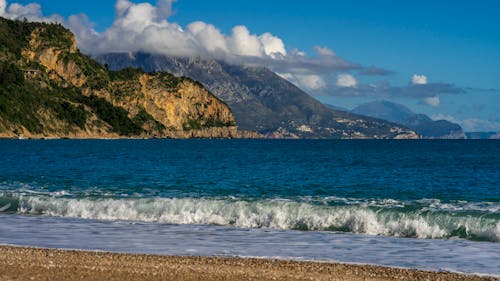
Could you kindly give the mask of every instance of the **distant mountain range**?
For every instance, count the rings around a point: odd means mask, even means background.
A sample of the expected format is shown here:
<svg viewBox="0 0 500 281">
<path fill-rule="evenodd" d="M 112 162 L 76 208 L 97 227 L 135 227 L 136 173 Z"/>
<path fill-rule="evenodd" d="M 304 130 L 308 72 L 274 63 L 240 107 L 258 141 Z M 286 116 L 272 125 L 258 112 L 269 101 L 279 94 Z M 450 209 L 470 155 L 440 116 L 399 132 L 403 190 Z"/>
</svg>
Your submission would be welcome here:
<svg viewBox="0 0 500 281">
<path fill-rule="evenodd" d="M 147 72 L 166 71 L 178 76 L 184 76 L 189 77 L 200 82 L 219 98 L 228 104 L 235 117 L 236 123 L 240 129 L 257 131 L 271 138 L 414 138 L 418 137 L 414 132 L 403 126 L 382 120 L 331 109 L 310 96 L 289 82 L 268 69 L 261 67 L 234 65 L 214 60 L 207 60 L 196 58 L 181 58 L 141 53 L 113 53 L 99 56 L 95 58 L 102 64 L 113 70 L 117 70 L 129 67 L 140 68 Z"/>
<path fill-rule="evenodd" d="M 353 113 L 378 118 L 406 126 L 426 138 L 464 139 L 466 137 L 460 125 L 444 120 L 435 121 L 426 115 L 415 113 L 403 105 L 387 101 L 375 101 L 358 106 L 351 111 Z"/>
</svg>

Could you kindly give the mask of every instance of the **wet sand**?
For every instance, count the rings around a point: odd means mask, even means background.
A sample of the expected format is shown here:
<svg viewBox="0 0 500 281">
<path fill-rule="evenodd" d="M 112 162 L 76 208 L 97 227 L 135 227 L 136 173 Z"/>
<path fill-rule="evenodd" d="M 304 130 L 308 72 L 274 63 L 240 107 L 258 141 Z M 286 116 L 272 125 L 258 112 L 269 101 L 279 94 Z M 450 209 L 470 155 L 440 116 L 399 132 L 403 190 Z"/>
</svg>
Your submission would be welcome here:
<svg viewBox="0 0 500 281">
<path fill-rule="evenodd" d="M 174 257 L 147 255 L 117 254 L 110 253 L 9 247 L 0 246 L 0 280 L 148 280 L 347 280 L 486 280 L 500 280 L 499 278 L 475 276 L 414 270 L 363 265 L 353 265 L 329 263 L 301 262 L 276 260 L 197 257 Z"/>
</svg>

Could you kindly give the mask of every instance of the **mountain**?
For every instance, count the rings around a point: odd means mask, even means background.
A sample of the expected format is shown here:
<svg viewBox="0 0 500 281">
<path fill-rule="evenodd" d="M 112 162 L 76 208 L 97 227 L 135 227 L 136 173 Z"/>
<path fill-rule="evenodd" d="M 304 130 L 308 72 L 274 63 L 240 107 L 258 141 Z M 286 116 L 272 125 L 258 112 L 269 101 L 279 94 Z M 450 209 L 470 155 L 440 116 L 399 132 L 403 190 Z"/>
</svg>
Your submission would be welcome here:
<svg viewBox="0 0 500 281">
<path fill-rule="evenodd" d="M 60 25 L 40 23 L 31 23 L 0 18 L 0 137 L 59 138 L 167 137 L 172 138 L 207 137 L 239 137 L 234 118 L 228 106 L 203 87 L 200 83 L 188 78 L 179 78 L 167 73 L 148 73 L 130 68 L 119 71 L 109 71 L 77 50 L 74 35 Z"/>
<path fill-rule="evenodd" d="M 350 110 L 346 108 L 334 105 L 328 104 L 325 103 L 326 106 L 334 110 L 339 111 L 349 112 Z"/>
<path fill-rule="evenodd" d="M 396 123 L 401 123 L 401 121 L 411 117 L 416 114 L 410 110 L 410 109 L 402 105 L 386 101 L 376 101 L 374 102 L 366 103 L 354 108 L 351 112 L 362 115 L 369 116 L 385 120 Z"/>
<path fill-rule="evenodd" d="M 403 105 L 386 101 L 375 101 L 358 106 L 352 110 L 353 113 L 387 120 L 407 127 L 413 130 L 425 138 L 444 138 L 461 139 L 466 138 L 461 127 L 457 124 L 444 120 L 435 121 L 423 114 L 417 114 L 413 112 L 408 108 Z"/>
<path fill-rule="evenodd" d="M 332 109 L 319 102 L 289 82 L 268 69 L 261 67 L 234 65 L 219 61 L 196 58 L 181 58 L 141 53 L 112 53 L 95 57 L 100 63 L 114 70 L 130 67 L 142 68 L 146 71 L 168 71 L 179 77 L 186 76 L 199 81 L 219 98 L 228 104 L 234 114 L 237 126 L 245 130 L 257 131 L 271 138 L 414 138 L 418 136 L 410 130 L 392 123 Z"/>
</svg>

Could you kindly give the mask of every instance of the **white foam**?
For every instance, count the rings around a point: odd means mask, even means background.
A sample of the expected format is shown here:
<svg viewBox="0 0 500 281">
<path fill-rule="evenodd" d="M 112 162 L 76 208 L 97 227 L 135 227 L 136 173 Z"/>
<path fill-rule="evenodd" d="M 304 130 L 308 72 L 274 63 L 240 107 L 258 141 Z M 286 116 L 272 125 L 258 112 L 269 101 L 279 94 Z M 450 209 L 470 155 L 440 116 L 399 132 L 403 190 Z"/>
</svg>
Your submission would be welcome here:
<svg viewBox="0 0 500 281">
<path fill-rule="evenodd" d="M 0 207 L 0 212 L 4 212 L 8 210 L 11 206 L 11 203 L 8 203 L 2 207 Z"/>
<path fill-rule="evenodd" d="M 375 235 L 426 238 L 447 238 L 459 232 L 466 237 L 500 242 L 500 223 L 498 219 L 479 216 L 459 215 L 440 211 L 436 212 L 427 210 L 407 211 L 390 208 L 377 208 L 360 205 L 326 206 L 291 201 L 275 200 L 245 201 L 233 199 L 227 200 L 186 198 L 182 199 L 169 199 L 163 198 L 147 199 L 77 199 L 39 196 L 20 196 L 19 213 L 101 220 L 117 220 L 170 223 L 175 224 L 202 224 L 225 225 L 247 228 L 261 228 L 315 230 L 338 230 Z"/>
</svg>

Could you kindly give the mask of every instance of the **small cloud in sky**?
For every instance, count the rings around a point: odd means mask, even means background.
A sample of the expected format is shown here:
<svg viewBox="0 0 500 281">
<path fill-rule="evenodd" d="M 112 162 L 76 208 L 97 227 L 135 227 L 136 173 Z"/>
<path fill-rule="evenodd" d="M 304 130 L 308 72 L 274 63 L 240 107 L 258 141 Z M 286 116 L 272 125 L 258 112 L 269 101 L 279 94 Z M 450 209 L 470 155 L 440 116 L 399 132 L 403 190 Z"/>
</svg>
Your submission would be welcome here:
<svg viewBox="0 0 500 281">
<path fill-rule="evenodd" d="M 433 107 L 437 107 L 441 104 L 441 100 L 440 100 L 439 96 L 434 96 L 436 97 L 429 97 L 424 99 L 424 103 L 428 105 Z"/>
<path fill-rule="evenodd" d="M 327 85 L 326 84 L 322 77 L 321 77 L 317 75 L 296 75 L 298 80 L 298 84 L 303 85 L 308 89 L 315 90 L 321 89 L 325 87 Z"/>
<path fill-rule="evenodd" d="M 326 87 L 326 83 L 322 77 L 318 75 L 310 74 L 302 74 L 282 73 L 278 73 L 278 75 L 287 80 L 297 85 L 301 85 L 305 90 L 311 90 L 315 91 L 323 89 Z"/>
<path fill-rule="evenodd" d="M 411 81 L 412 85 L 426 85 L 428 84 L 428 80 L 426 76 L 424 75 L 413 74 Z"/>
<path fill-rule="evenodd" d="M 58 15 L 54 15 L 47 17 L 43 16 L 41 5 L 37 3 L 31 3 L 26 5 L 22 5 L 17 3 L 13 3 L 9 5 L 6 0 L 0 0 L 0 16 L 12 19 L 21 19 L 25 18 L 31 21 L 42 22 L 57 22 L 61 23 L 64 22 L 64 18 Z"/>
<path fill-rule="evenodd" d="M 341 74 L 337 76 L 337 80 L 336 84 L 338 87 L 349 88 L 354 88 L 356 87 L 358 83 L 355 77 L 349 74 Z"/>
<path fill-rule="evenodd" d="M 265 33 L 260 36 L 259 35 L 259 40 L 262 42 L 265 54 L 269 56 L 274 59 L 278 59 L 279 58 L 284 57 L 288 54 L 287 53 L 284 43 L 281 39 L 275 36 L 270 33 Z"/>
<path fill-rule="evenodd" d="M 318 55 L 323 56 L 334 56 L 336 55 L 334 51 L 327 47 L 323 46 L 315 46 L 313 49 Z"/>
</svg>

